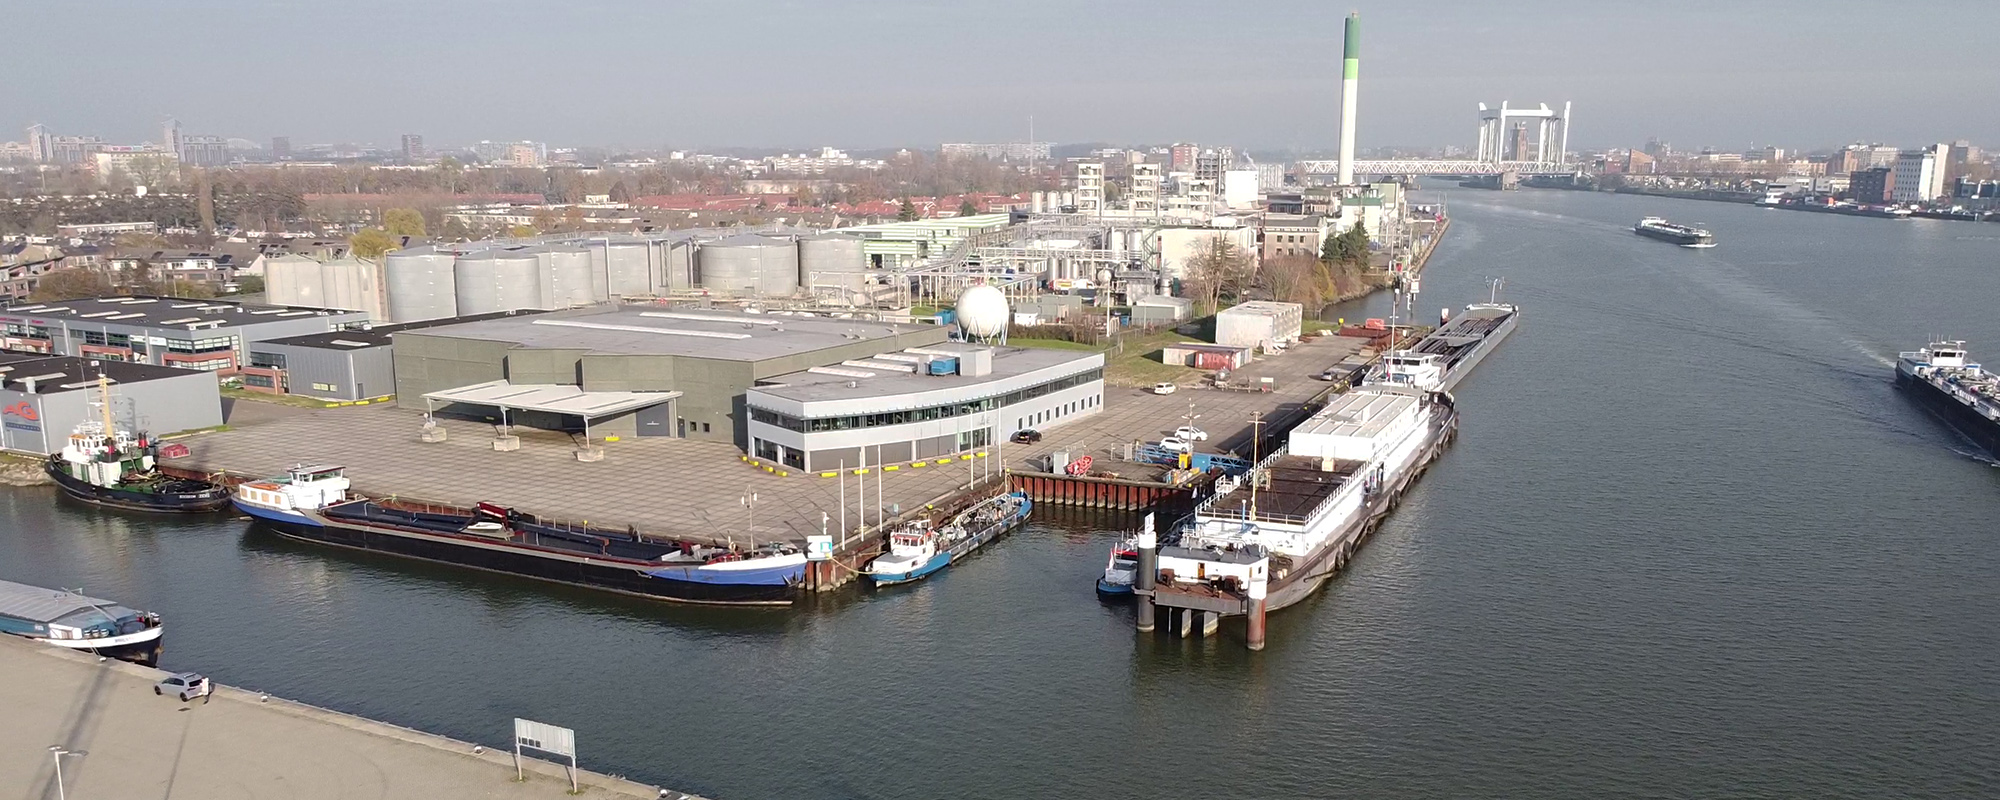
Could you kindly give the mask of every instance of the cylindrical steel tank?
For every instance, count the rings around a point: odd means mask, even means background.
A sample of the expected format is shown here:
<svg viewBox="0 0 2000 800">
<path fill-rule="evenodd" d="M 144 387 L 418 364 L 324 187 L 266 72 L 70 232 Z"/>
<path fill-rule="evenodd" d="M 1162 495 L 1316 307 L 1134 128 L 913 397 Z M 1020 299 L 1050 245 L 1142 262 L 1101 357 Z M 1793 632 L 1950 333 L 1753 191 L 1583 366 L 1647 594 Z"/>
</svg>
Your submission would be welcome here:
<svg viewBox="0 0 2000 800">
<path fill-rule="evenodd" d="M 790 296 L 798 290 L 798 250 L 793 240 L 754 235 L 742 235 L 704 244 L 698 251 L 697 256 L 703 288 L 713 291 L 737 295 L 772 296 Z"/>
<path fill-rule="evenodd" d="M 383 268 L 389 314 L 391 322 L 406 322 L 453 317 L 458 315 L 455 270 L 456 255 L 429 247 L 423 247 L 389 253 L 384 257 Z"/>
<path fill-rule="evenodd" d="M 651 261 L 652 246 L 645 239 L 620 238 L 607 240 L 599 244 L 605 249 L 605 265 L 606 285 L 608 294 L 624 297 L 652 296 L 657 294 Z"/>
<path fill-rule="evenodd" d="M 539 260 L 534 253 L 516 250 L 490 250 L 461 256 L 454 267 L 458 314 L 467 315 L 515 310 L 545 308 L 541 296 L 539 277 Z"/>
<path fill-rule="evenodd" d="M 831 233 L 799 239 L 800 284 L 808 288 L 831 287 L 858 289 L 866 283 L 866 260 L 861 239 L 852 236 Z"/>
<path fill-rule="evenodd" d="M 593 287 L 591 259 L 586 249 L 567 245 L 549 245 L 531 249 L 538 260 L 538 282 L 545 307 L 558 309 L 585 306 L 597 302 Z"/>
</svg>

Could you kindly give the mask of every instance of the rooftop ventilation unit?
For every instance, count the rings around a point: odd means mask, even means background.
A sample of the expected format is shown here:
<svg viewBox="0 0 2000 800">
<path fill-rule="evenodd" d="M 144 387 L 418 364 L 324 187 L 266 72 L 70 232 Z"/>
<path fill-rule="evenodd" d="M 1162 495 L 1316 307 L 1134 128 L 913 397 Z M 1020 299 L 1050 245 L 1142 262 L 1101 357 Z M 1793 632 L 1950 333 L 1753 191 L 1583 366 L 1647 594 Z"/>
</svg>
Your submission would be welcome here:
<svg viewBox="0 0 2000 800">
<path fill-rule="evenodd" d="M 670 335 L 717 339 L 741 340 L 752 338 L 749 334 L 658 328 L 642 326 L 579 322 L 564 320 L 544 320 L 534 320 L 531 324 L 551 326 Z"/>
<path fill-rule="evenodd" d="M 107 318 L 107 321 L 113 321 L 139 318 L 143 318 L 147 314 L 135 312 L 115 315 Z"/>
<path fill-rule="evenodd" d="M 809 373 L 854 378 L 870 378 L 875 377 L 876 373 L 860 370 L 835 367 L 812 367 L 805 370 Z"/>
<path fill-rule="evenodd" d="M 372 346 L 368 343 L 344 339 L 334 339 L 329 343 L 346 347 L 367 347 Z"/>
</svg>

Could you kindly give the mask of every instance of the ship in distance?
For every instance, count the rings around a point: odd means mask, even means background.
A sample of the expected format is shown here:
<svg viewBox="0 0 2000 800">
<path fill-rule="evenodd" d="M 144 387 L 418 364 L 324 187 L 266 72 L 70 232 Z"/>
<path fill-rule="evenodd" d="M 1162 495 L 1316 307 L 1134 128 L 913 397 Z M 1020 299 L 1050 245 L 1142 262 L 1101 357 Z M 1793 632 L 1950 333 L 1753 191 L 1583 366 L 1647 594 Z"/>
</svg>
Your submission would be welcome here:
<svg viewBox="0 0 2000 800">
<path fill-rule="evenodd" d="M 1714 236 L 1706 229 L 1670 222 L 1662 217 L 1650 216 L 1640 220 L 1633 228 L 1636 234 L 1690 248 L 1709 248 L 1715 246 Z"/>
</svg>

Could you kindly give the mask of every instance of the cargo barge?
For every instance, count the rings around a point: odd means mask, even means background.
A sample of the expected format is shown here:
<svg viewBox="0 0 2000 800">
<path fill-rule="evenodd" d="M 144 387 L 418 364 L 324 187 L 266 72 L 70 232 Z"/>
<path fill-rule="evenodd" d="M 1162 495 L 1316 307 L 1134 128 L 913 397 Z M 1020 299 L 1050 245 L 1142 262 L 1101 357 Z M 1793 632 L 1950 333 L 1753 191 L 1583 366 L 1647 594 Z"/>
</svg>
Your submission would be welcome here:
<svg viewBox="0 0 2000 800">
<path fill-rule="evenodd" d="M 1363 383 L 1411 386 L 1415 388 L 1450 391 L 1461 381 L 1517 327 L 1520 310 L 1516 305 L 1494 302 L 1469 304 L 1457 317 L 1448 319 L 1438 328 L 1409 348 L 1390 351 L 1368 370 Z"/>
<path fill-rule="evenodd" d="M 1659 217 L 1645 217 L 1632 227 L 1634 232 L 1642 236 L 1672 243 L 1687 248 L 1709 248 L 1715 246 L 1714 238 L 1710 232 L 1705 229 L 1673 223 Z"/>
<path fill-rule="evenodd" d="M 64 648 L 84 651 L 150 666 L 156 666 L 163 642 L 163 626 L 159 614 L 135 610 L 112 602 L 61 589 L 52 589 L 0 580 L 0 632 Z"/>
<path fill-rule="evenodd" d="M 239 484 L 233 498 L 237 509 L 268 523 L 283 536 L 310 542 L 370 551 L 677 602 L 730 605 L 788 605 L 801 593 L 808 560 L 802 551 L 784 542 L 738 548 L 650 540 L 633 532 L 550 523 L 512 509 L 483 502 L 473 510 L 434 510 L 350 496 L 343 468 L 335 466 L 301 466 L 281 478 Z"/>
<path fill-rule="evenodd" d="M 1896 382 L 1923 406 L 1945 420 L 1950 426 L 1986 449 L 1996 457 L 2000 457 L 2000 378 L 1969 359 L 1962 340 L 1935 341 L 1916 351 L 1899 353 L 1896 369 Z"/>
</svg>

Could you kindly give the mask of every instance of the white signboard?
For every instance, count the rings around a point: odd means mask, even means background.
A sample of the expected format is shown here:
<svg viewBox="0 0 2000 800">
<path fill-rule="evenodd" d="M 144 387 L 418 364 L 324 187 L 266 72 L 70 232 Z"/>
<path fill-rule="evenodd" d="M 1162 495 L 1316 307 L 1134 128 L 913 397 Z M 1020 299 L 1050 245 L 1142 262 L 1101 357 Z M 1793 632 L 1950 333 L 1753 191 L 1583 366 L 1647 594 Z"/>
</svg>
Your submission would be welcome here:
<svg viewBox="0 0 2000 800">
<path fill-rule="evenodd" d="M 806 537 L 806 556 L 809 561 L 827 561 L 832 559 L 833 551 L 833 537 L 825 535 L 814 535 Z"/>
<path fill-rule="evenodd" d="M 572 784 L 572 793 L 578 791 L 576 771 L 576 754 L 574 733 L 571 729 L 519 718 L 514 719 L 514 751 L 517 770 L 517 780 L 524 779 L 520 758 L 522 747 L 569 757 L 569 774 Z"/>
</svg>

